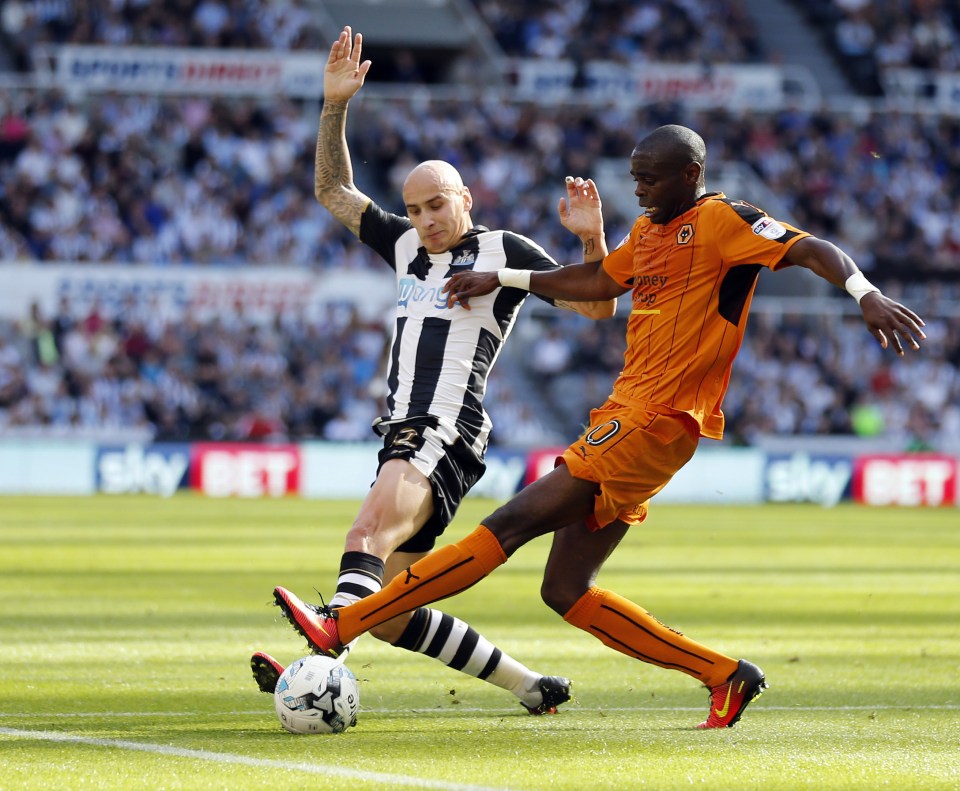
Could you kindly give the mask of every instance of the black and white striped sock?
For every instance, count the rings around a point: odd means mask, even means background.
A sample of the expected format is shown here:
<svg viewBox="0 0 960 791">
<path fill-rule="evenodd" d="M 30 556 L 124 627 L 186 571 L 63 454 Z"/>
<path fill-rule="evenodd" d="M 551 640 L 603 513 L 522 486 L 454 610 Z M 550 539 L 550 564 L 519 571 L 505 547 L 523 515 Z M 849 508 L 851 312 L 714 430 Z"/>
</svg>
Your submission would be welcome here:
<svg viewBox="0 0 960 791">
<path fill-rule="evenodd" d="M 493 684 L 511 692 L 528 706 L 537 707 L 542 701 L 539 685 L 540 675 L 533 672 L 491 643 L 466 623 L 455 617 L 439 611 L 422 607 L 415 611 L 412 619 L 398 641 L 394 645 L 438 659 L 449 667 Z"/>
<path fill-rule="evenodd" d="M 385 564 L 377 557 L 367 553 L 355 551 L 348 551 L 343 554 L 335 594 L 329 603 L 330 607 L 343 607 L 381 590 Z M 341 657 L 345 658 L 360 638 L 356 638 L 341 651 Z"/>
<path fill-rule="evenodd" d="M 335 607 L 339 607 L 348 605 L 379 591 L 382 587 L 382 582 L 384 571 L 384 563 L 377 557 L 367 553 L 355 551 L 348 551 L 343 554 L 335 593 L 328 605 Z"/>
</svg>

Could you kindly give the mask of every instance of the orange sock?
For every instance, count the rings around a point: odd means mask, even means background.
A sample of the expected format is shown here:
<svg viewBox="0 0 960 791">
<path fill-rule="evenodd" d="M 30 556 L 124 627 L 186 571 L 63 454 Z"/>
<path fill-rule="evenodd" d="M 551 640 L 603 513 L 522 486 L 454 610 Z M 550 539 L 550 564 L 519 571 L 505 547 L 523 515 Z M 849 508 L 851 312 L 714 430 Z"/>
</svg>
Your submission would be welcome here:
<svg viewBox="0 0 960 791">
<path fill-rule="evenodd" d="M 392 580 L 380 591 L 338 610 L 338 629 L 340 640 L 345 644 L 377 625 L 398 615 L 453 595 L 470 587 L 506 561 L 507 557 L 498 541 L 486 527 L 481 526 L 457 543 L 440 548 L 420 560 Z"/>
<path fill-rule="evenodd" d="M 736 671 L 738 664 L 736 660 L 711 650 L 689 639 L 680 633 L 664 625 L 643 608 L 616 594 L 593 586 L 570 609 L 564 616 L 565 621 L 593 635 L 606 645 L 624 654 L 661 667 L 678 670 L 696 678 L 711 688 L 726 682 L 730 675 Z"/>
</svg>

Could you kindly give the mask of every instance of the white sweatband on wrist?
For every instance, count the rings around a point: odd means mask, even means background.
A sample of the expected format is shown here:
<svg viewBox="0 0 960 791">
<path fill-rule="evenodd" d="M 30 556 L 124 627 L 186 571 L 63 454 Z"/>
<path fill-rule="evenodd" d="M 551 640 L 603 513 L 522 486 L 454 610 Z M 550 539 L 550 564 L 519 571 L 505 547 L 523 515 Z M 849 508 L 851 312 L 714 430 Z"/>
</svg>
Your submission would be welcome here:
<svg viewBox="0 0 960 791">
<path fill-rule="evenodd" d="M 867 293 L 881 293 L 879 288 L 871 284 L 861 272 L 857 271 L 846 279 L 844 286 L 847 292 L 857 300 L 858 304 Z"/>
<path fill-rule="evenodd" d="M 505 268 L 498 270 L 498 278 L 501 286 L 521 289 L 526 291 L 530 291 L 530 281 L 533 270 L 524 270 Z"/>
</svg>

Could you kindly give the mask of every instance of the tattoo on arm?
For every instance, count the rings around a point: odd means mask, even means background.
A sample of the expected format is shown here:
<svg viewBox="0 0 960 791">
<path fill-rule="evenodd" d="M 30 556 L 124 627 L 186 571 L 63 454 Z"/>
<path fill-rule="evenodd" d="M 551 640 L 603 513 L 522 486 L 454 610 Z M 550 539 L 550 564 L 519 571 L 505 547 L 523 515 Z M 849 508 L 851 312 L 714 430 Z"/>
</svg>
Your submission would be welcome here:
<svg viewBox="0 0 960 791">
<path fill-rule="evenodd" d="M 591 238 L 583 242 L 583 254 L 585 258 L 588 258 L 594 254 L 596 247 L 594 238 Z"/>
<path fill-rule="evenodd" d="M 328 210 L 355 235 L 359 234 L 360 218 L 369 201 L 353 184 L 353 171 L 345 133 L 347 103 L 327 103 L 323 106 L 317 140 L 315 162 L 315 195 Z"/>
</svg>

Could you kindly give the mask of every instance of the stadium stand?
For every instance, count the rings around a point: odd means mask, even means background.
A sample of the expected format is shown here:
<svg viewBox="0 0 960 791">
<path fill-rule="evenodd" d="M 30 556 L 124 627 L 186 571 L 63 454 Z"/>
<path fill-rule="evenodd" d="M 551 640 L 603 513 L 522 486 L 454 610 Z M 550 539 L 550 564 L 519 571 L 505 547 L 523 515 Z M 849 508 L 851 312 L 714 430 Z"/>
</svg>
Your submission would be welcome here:
<svg viewBox="0 0 960 791">
<path fill-rule="evenodd" d="M 951 0 L 920 0 L 916 3 L 899 0 L 791 0 L 818 29 L 823 40 L 830 46 L 845 69 L 849 71 L 859 89 L 868 95 L 882 95 L 884 91 L 884 72 L 890 69 L 903 68 L 927 71 L 957 72 L 960 62 L 960 6 Z"/>
<path fill-rule="evenodd" d="M 30 72 L 36 67 L 34 51 L 43 45 L 72 44 L 106 44 L 114 46 L 151 46 L 246 49 L 317 50 L 328 46 L 310 6 L 301 0 L 274 2 L 267 0 L 170 0 L 160 3 L 58 0 L 7 0 L 0 11 L 0 37 L 9 67 L 19 72 Z"/>
<path fill-rule="evenodd" d="M 563 95 L 556 99 L 387 89 L 398 80 L 424 81 L 417 58 L 404 62 L 398 48 L 385 81 L 374 71 L 369 92 L 351 106 L 351 141 L 359 186 L 392 209 L 402 176 L 420 159 L 441 156 L 458 165 L 475 196 L 478 222 L 522 230 L 563 260 L 577 260 L 579 248 L 553 217 L 561 177 L 623 166 L 636 138 L 663 122 L 681 122 L 700 130 L 711 146 L 711 170 L 743 162 L 798 224 L 849 249 L 877 284 L 915 304 L 930 321 L 924 356 L 889 365 L 838 295 L 788 310 L 783 302 L 759 303 L 727 402 L 730 442 L 756 443 L 762 435 L 883 434 L 899 445 L 942 447 L 960 438 L 960 327 L 955 306 L 960 296 L 960 120 L 956 115 L 901 111 L 866 101 L 842 106 L 755 108 Z M 356 272 L 384 271 L 312 198 L 313 149 L 318 103 L 311 97 L 67 91 L 29 81 L 37 49 L 65 43 L 325 52 L 330 16 L 314 13 L 323 4 L 254 2 L 62 3 L 6 2 L 0 14 L 10 80 L 0 81 L 0 263 L 183 267 L 286 267 L 319 273 L 331 267 Z M 280 315 L 265 324 L 235 311 L 210 324 L 164 318 L 142 302 L 106 316 L 94 306 L 64 303 L 46 316 L 40 308 L 0 323 L 0 432 L 57 435 L 116 429 L 164 439 L 369 438 L 385 329 L 341 303 L 319 317 Z M 562 57 L 578 65 L 571 87 L 582 91 L 583 64 L 602 55 L 620 63 L 703 60 L 763 63 L 770 57 L 741 2 L 516 2 L 478 0 L 472 5 L 506 58 L 538 60 Z M 534 308 L 518 329 L 533 358 L 551 364 L 538 372 L 506 353 L 490 384 L 495 441 L 520 445 L 560 443 L 580 425 L 587 405 L 600 401 L 620 363 L 622 320 L 598 325 L 562 318 Z M 927 47 L 958 28 L 951 4 L 929 0 L 909 7 L 890 2 L 887 16 L 872 15 L 875 39 L 888 41 L 910 29 L 910 54 L 872 54 L 890 64 L 951 68 L 956 49 Z M 608 236 L 617 240 L 630 225 L 632 209 L 606 194 Z M 834 25 L 858 4 L 810 3 L 811 20 Z"/>
<path fill-rule="evenodd" d="M 335 306 L 318 320 L 287 314 L 266 325 L 236 313 L 211 322 L 166 319 L 147 304 L 131 304 L 111 320 L 94 309 L 84 313 L 64 300 L 55 315 L 46 316 L 35 306 L 22 322 L 0 322 L 0 433 L 22 436 L 79 436 L 119 429 L 160 440 L 370 439 L 369 421 L 379 413 L 379 374 L 387 327 L 362 318 L 348 305 Z M 883 435 L 895 447 L 947 449 L 960 441 L 960 316 L 955 309 L 959 294 L 948 290 L 929 306 L 925 353 L 895 360 L 871 341 L 857 316 L 788 313 L 773 304 L 757 306 L 726 404 L 729 443 L 756 444 L 762 435 Z M 523 353 L 503 362 L 492 380 L 489 405 L 496 424 L 495 444 L 514 446 L 554 444 L 575 432 L 590 406 L 601 401 L 621 363 L 625 319 L 596 323 L 570 318 L 546 318 L 524 330 Z M 926 291 L 908 294 L 917 300 Z"/>
<path fill-rule="evenodd" d="M 555 59 L 567 57 L 580 62 L 602 59 L 633 63 L 644 61 L 738 63 L 767 61 L 770 57 L 765 51 L 756 26 L 740 0 L 679 3 L 666 1 L 635 3 L 618 0 L 553 0 L 547 3 L 540 0 L 474 0 L 475 5 L 507 56 Z"/>
<path fill-rule="evenodd" d="M 702 112 L 676 107 L 603 108 L 490 104 L 443 100 L 416 103 L 391 99 L 357 102 L 352 141 L 360 186 L 378 197 L 395 195 L 404 174 L 419 160 L 439 155 L 459 165 L 478 200 L 478 213 L 488 224 L 520 228 L 559 255 L 575 255 L 575 247 L 551 216 L 560 173 L 594 173 L 598 159 L 626 160 L 635 138 L 667 119 L 690 124 L 710 140 L 713 161 L 740 160 L 750 165 L 784 201 L 797 223 L 846 247 L 879 281 L 955 278 L 960 242 L 960 122 L 956 118 L 888 113 L 863 117 L 786 109 L 775 113 Z M 355 247 L 312 198 L 312 152 L 316 112 L 290 100 L 218 99 L 203 97 L 114 96 L 75 101 L 55 92 L 0 91 L 0 164 L 5 180 L 0 193 L 0 247 L 7 257 L 45 260 L 217 264 L 269 263 L 314 267 L 346 260 L 363 267 L 379 266 Z M 630 217 L 612 217 L 613 230 L 623 229 Z"/>
</svg>

